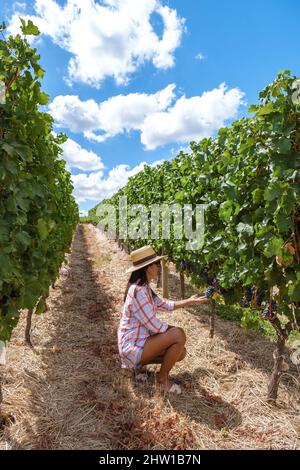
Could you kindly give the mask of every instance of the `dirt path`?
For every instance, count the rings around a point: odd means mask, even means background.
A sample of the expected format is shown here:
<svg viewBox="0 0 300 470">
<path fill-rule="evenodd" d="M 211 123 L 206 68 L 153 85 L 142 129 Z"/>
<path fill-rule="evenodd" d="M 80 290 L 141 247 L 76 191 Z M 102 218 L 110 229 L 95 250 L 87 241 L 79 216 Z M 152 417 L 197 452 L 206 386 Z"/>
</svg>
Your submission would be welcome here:
<svg viewBox="0 0 300 470">
<path fill-rule="evenodd" d="M 78 226 L 67 267 L 62 268 L 60 277 L 50 295 L 47 313 L 34 319 L 32 340 L 35 347 L 33 351 L 23 345 L 24 317 L 20 323 L 9 345 L 4 377 L 4 411 L 14 416 L 14 423 L 5 427 L 0 436 L 0 449 L 250 449 L 259 448 L 289 449 L 300 448 L 300 422 L 299 371 L 291 369 L 284 376 L 277 407 L 272 407 L 265 403 L 266 380 L 271 366 L 273 346 L 267 340 L 232 323 L 218 320 L 215 340 L 208 339 L 208 317 L 201 312 L 201 307 L 172 313 L 172 323 L 183 327 L 187 333 L 189 355 L 173 372 L 183 389 L 183 395 L 173 396 L 163 402 L 154 392 L 154 366 L 150 369 L 147 383 L 139 383 L 121 373 L 116 342 L 116 334 L 123 293 L 127 278 L 125 271 L 129 258 L 114 242 L 101 239 L 92 225 Z M 177 276 L 170 274 L 170 298 L 178 299 L 179 285 Z"/>
</svg>

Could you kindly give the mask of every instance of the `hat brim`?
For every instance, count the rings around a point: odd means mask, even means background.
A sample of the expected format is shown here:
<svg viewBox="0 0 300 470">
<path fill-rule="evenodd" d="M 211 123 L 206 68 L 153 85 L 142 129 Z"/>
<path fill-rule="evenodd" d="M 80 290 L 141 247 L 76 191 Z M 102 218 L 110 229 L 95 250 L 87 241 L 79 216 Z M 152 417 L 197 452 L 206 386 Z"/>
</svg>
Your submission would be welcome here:
<svg viewBox="0 0 300 470">
<path fill-rule="evenodd" d="M 137 266 L 133 266 L 126 270 L 126 273 L 131 273 L 137 270 L 141 269 L 141 268 L 154 263 L 163 258 L 167 258 L 169 256 L 167 255 L 161 255 L 163 256 L 158 256 L 152 259 Z"/>
</svg>

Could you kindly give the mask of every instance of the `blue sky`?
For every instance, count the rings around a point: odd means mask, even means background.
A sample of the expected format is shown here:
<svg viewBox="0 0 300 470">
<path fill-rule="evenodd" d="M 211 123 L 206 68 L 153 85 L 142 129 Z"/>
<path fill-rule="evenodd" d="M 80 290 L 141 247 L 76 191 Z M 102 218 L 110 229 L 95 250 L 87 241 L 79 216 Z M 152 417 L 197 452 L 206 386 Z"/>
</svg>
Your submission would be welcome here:
<svg viewBox="0 0 300 470">
<path fill-rule="evenodd" d="M 38 25 L 42 34 L 35 45 L 41 55 L 41 63 L 46 72 L 42 87 L 50 96 L 49 110 L 55 119 L 55 130 L 65 132 L 70 139 L 64 150 L 64 157 L 72 174 L 75 188 L 74 193 L 83 212 L 87 210 L 125 184 L 128 177 L 140 170 L 144 161 L 150 164 L 174 157 L 180 148 L 186 148 L 190 140 L 215 134 L 218 128 L 247 113 L 247 105 L 257 102 L 259 91 L 276 77 L 277 71 L 289 69 L 299 77 L 299 32 L 300 2 L 296 0 L 226 0 L 102 0 L 36 0 L 12 2 L 1 0 L 1 19 L 5 20 L 11 33 L 18 31 L 18 16 L 29 17 Z"/>
</svg>

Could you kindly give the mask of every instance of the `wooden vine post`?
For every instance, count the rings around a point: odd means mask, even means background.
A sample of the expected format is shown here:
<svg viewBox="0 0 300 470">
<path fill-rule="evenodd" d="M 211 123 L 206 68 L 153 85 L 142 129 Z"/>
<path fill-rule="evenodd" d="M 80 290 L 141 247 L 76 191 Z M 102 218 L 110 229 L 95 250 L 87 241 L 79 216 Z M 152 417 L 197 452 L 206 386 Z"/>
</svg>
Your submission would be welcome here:
<svg viewBox="0 0 300 470">
<path fill-rule="evenodd" d="M 273 288 L 270 288 L 269 309 L 269 320 L 276 332 L 277 337 L 276 344 L 276 348 L 273 355 L 274 359 L 274 363 L 270 381 L 268 385 L 267 398 L 268 402 L 275 402 L 277 398 L 284 357 L 285 344 L 288 337 L 293 328 L 297 329 L 297 322 L 294 314 L 295 325 L 293 327 L 293 322 L 289 321 L 283 328 L 277 316 L 273 317 L 272 314 L 272 308 Z M 300 263 L 299 250 L 299 238 L 295 214 L 293 211 L 292 216 L 293 231 L 292 234 L 292 246 L 294 249 L 294 255 L 298 264 Z M 279 291 L 279 305 L 282 305 L 282 289 L 280 286 Z M 282 262 L 277 262 L 282 268 Z"/>
<path fill-rule="evenodd" d="M 25 334 L 25 344 L 31 348 L 33 348 L 33 346 L 31 340 L 31 331 L 32 321 L 33 309 L 29 309 L 27 313 L 26 321 Z"/>
<path fill-rule="evenodd" d="M 0 341 L 0 433 L 1 431 L 1 430 L 5 424 L 5 418 L 2 411 L 3 395 L 2 390 L 2 386 L 4 374 L 2 372 L 3 367 L 5 364 L 6 345 L 4 341 Z"/>
<path fill-rule="evenodd" d="M 180 271 L 180 287 L 181 295 L 181 299 L 184 299 L 185 297 L 185 285 L 184 272 L 182 271 Z"/>
<path fill-rule="evenodd" d="M 210 304 L 211 302 L 211 308 L 210 325 L 210 338 L 213 338 L 214 336 L 215 325 L 216 309 L 216 304 L 215 300 L 211 299 Z"/>
<path fill-rule="evenodd" d="M 283 328 L 278 318 L 276 317 L 270 321 L 275 330 L 277 335 L 276 348 L 273 355 L 274 359 L 274 364 L 272 373 L 270 381 L 268 385 L 267 400 L 270 402 L 275 402 L 277 398 L 278 391 L 280 379 L 282 372 L 282 368 L 284 356 L 285 343 L 288 338 L 289 334 L 292 330 L 292 323 L 290 322 Z"/>
<path fill-rule="evenodd" d="M 156 287 L 159 288 L 161 287 L 161 271 L 160 269 L 159 274 L 157 278 L 157 283 Z"/>
<path fill-rule="evenodd" d="M 282 369 L 284 357 L 285 344 L 288 337 L 293 328 L 292 322 L 290 321 L 283 327 L 280 322 L 277 316 L 273 316 L 272 308 L 273 292 L 273 288 L 270 288 L 269 307 L 269 320 L 276 332 L 277 337 L 276 344 L 276 348 L 273 355 L 274 359 L 274 363 L 270 381 L 268 385 L 267 398 L 268 402 L 275 402 L 277 398 L 280 379 L 282 373 Z M 281 287 L 279 290 L 279 301 L 281 304 Z"/>
<path fill-rule="evenodd" d="M 165 258 L 162 258 L 162 284 L 163 296 L 164 298 L 168 298 L 168 269 L 167 262 Z"/>
</svg>

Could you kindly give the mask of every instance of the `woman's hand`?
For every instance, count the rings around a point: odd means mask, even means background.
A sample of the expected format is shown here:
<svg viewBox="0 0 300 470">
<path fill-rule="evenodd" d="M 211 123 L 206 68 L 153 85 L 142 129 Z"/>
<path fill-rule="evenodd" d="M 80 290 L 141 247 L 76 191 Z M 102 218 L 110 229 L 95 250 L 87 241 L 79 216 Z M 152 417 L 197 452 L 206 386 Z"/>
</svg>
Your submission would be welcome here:
<svg viewBox="0 0 300 470">
<path fill-rule="evenodd" d="M 190 298 L 174 302 L 174 309 L 177 309 L 186 307 L 190 305 L 202 303 L 209 301 L 211 299 L 209 299 L 204 296 L 200 297 L 197 295 L 195 295 L 191 297 Z"/>
<path fill-rule="evenodd" d="M 192 296 L 187 300 L 190 300 L 191 303 L 203 303 L 208 301 L 211 300 L 204 296 L 200 297 L 199 298 L 198 294 L 196 294 Z"/>
</svg>

